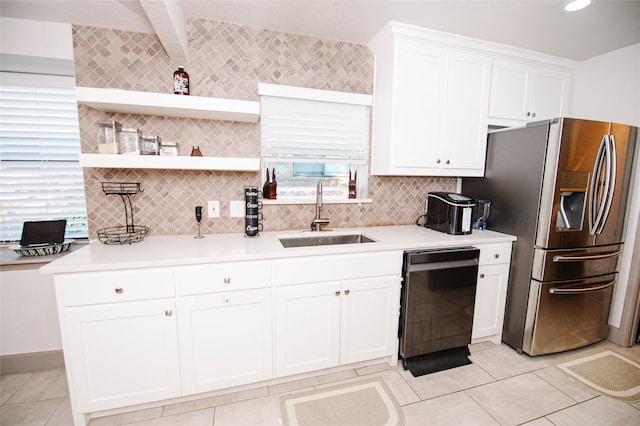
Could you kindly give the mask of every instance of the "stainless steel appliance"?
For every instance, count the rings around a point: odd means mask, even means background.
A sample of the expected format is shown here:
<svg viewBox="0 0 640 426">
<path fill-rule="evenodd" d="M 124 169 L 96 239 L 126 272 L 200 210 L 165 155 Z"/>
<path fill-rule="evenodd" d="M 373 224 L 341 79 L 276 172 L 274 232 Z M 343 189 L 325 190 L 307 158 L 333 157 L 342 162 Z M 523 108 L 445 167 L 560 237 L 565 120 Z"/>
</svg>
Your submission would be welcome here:
<svg viewBox="0 0 640 426">
<path fill-rule="evenodd" d="M 523 128 L 499 130 L 489 133 L 485 178 L 463 178 L 462 191 L 469 196 L 492 199 L 490 229 L 515 235 L 519 238 L 514 244 L 508 290 L 503 341 L 518 350 L 534 355 L 558 352 L 584 346 L 606 338 L 608 334 L 607 322 L 613 288 L 617 279 L 617 262 L 621 249 L 625 208 L 637 128 L 614 123 L 562 118 L 530 124 Z"/>
<path fill-rule="evenodd" d="M 404 255 L 403 282 L 401 297 L 400 330 L 400 355 L 405 369 L 409 369 L 414 376 L 425 374 L 470 363 L 468 348 L 471 338 L 479 254 L 479 249 L 472 247 L 458 247 L 454 248 L 406 251 Z"/>
</svg>

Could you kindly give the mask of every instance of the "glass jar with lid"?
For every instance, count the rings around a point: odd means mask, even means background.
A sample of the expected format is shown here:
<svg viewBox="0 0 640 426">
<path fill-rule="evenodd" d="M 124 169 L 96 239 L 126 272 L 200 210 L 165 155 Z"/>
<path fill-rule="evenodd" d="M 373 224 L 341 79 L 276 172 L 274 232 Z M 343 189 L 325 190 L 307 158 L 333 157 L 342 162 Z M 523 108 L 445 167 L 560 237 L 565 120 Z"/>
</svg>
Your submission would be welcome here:
<svg viewBox="0 0 640 426">
<path fill-rule="evenodd" d="M 121 126 L 119 122 L 110 120 L 100 120 L 97 124 L 98 152 L 101 154 L 116 154 L 120 153 L 120 134 Z"/>
<path fill-rule="evenodd" d="M 160 144 L 160 155 L 163 156 L 178 156 L 178 145 L 176 142 L 170 141 L 162 141 Z"/>
<path fill-rule="evenodd" d="M 143 135 L 140 140 L 141 142 L 141 155 L 159 155 L 160 149 L 161 138 L 159 136 L 149 135 Z"/>
<path fill-rule="evenodd" d="M 136 155 L 140 154 L 141 139 L 142 133 L 140 129 L 134 128 L 122 128 L 120 131 L 120 153 L 123 154 Z"/>
</svg>

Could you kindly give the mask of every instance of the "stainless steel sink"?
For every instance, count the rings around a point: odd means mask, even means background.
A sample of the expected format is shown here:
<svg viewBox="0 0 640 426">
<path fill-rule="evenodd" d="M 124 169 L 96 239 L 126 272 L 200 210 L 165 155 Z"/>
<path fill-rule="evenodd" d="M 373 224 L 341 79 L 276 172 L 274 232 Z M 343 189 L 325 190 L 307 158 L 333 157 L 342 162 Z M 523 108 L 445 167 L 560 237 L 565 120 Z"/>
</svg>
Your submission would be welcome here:
<svg viewBox="0 0 640 426">
<path fill-rule="evenodd" d="M 280 241 L 284 248 L 299 247 L 317 246 L 326 245 L 331 245 L 354 244 L 375 242 L 376 241 L 362 234 L 347 234 L 337 235 L 334 234 L 330 235 L 323 235 L 303 237 L 279 238 Z"/>
</svg>

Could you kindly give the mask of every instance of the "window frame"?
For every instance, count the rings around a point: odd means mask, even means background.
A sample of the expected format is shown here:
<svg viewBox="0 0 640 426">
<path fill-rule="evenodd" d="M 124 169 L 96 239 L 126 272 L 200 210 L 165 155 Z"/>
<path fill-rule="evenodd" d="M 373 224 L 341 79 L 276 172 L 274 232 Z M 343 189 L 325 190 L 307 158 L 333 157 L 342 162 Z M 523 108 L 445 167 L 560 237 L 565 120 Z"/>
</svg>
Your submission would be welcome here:
<svg viewBox="0 0 640 426">
<path fill-rule="evenodd" d="M 45 67 L 40 73 L 1 70 L 0 83 L 3 87 L 29 87 L 24 96 L 33 93 L 33 97 L 39 99 L 48 96 L 40 94 L 49 90 L 55 99 L 61 90 L 67 99 L 62 102 L 75 105 L 75 111 L 63 108 L 59 114 L 56 110 L 51 116 L 53 126 L 58 125 L 66 131 L 57 140 L 61 141 L 59 157 L 52 151 L 43 150 L 48 142 L 54 142 L 57 138 L 43 137 L 39 133 L 46 134 L 54 131 L 45 129 L 38 131 L 39 121 L 45 114 L 28 116 L 36 118 L 32 121 L 24 120 L 18 115 L 22 106 L 16 107 L 17 117 L 13 122 L 3 121 L 3 126 L 7 125 L 5 136 L 7 140 L 24 137 L 18 134 L 24 129 L 31 131 L 28 126 L 33 125 L 35 131 L 26 138 L 32 141 L 44 141 L 45 144 L 32 142 L 28 148 L 39 150 L 33 152 L 33 161 L 27 159 L 31 153 L 16 152 L 19 143 L 13 142 L 3 143 L 2 149 L 5 153 L 0 160 L 2 164 L 2 207 L 3 217 L 0 232 L 0 240 L 6 243 L 19 241 L 22 233 L 22 222 L 31 221 L 67 219 L 65 238 L 70 239 L 83 240 L 89 238 L 87 203 L 84 182 L 83 170 L 79 163 L 79 156 L 81 149 L 80 133 L 77 106 L 75 99 L 75 78 L 71 75 L 48 72 Z M 9 194 L 16 193 L 11 186 L 19 187 L 20 171 L 16 175 L 15 170 L 30 163 L 32 171 L 41 170 L 40 174 L 33 174 L 26 188 L 34 193 L 38 193 L 48 186 L 53 194 L 56 188 L 64 190 L 41 202 L 39 197 L 35 199 L 27 195 L 12 198 Z M 51 178 L 57 175 L 65 178 L 61 181 L 51 183 Z M 3 95 L 2 102 L 10 102 L 10 95 Z M 40 104 L 35 106 L 39 114 L 44 110 Z M 75 207 L 69 209 L 63 204 L 68 204 Z M 8 103 L 2 106 L 13 108 Z M 29 105 L 25 104 L 28 112 Z M 69 124 L 75 120 L 75 124 Z"/>
<path fill-rule="evenodd" d="M 285 188 L 296 195 L 278 195 L 278 200 L 268 200 L 272 203 L 303 204 L 315 201 L 315 190 L 318 179 L 323 180 L 326 201 L 336 203 L 371 202 L 367 197 L 370 160 L 369 151 L 371 135 L 371 109 L 374 98 L 370 95 L 261 83 L 259 83 L 259 92 L 261 103 L 261 176 L 266 178 L 267 168 L 272 169 L 271 164 L 291 164 L 291 179 L 300 182 L 306 182 L 306 185 L 283 186 L 277 175 L 278 193 L 282 194 L 281 189 Z M 278 102 L 286 103 L 290 100 L 304 116 L 310 114 L 315 103 L 323 109 L 340 108 L 353 109 L 354 119 L 348 114 L 344 115 L 353 121 L 349 121 L 345 124 L 357 130 L 352 131 L 350 127 L 345 136 L 341 134 L 337 136 L 349 141 L 338 146 L 342 147 L 357 147 L 357 151 L 339 150 L 337 154 L 329 152 L 333 149 L 331 145 L 321 145 L 314 154 L 302 153 L 300 148 L 292 148 L 290 152 L 277 148 L 275 156 L 269 149 L 269 127 L 265 131 L 265 123 L 270 124 L 269 109 L 265 110 L 264 98 L 278 98 Z M 357 170 L 357 199 L 347 199 L 349 176 L 339 178 L 340 186 L 332 188 L 331 183 L 337 179 L 331 176 L 296 176 L 293 164 L 314 164 L 347 164 L 349 172 Z M 318 135 L 312 135 L 311 139 L 301 143 L 309 147 L 315 146 L 310 141 Z M 312 156 L 309 162 L 302 160 L 307 154 Z M 332 189 L 341 195 L 331 195 Z M 332 159 L 322 162 L 319 157 Z M 283 152 L 291 157 L 279 156 Z M 346 161 L 334 156 L 348 158 Z M 330 149 L 326 153 L 323 149 Z"/>
</svg>

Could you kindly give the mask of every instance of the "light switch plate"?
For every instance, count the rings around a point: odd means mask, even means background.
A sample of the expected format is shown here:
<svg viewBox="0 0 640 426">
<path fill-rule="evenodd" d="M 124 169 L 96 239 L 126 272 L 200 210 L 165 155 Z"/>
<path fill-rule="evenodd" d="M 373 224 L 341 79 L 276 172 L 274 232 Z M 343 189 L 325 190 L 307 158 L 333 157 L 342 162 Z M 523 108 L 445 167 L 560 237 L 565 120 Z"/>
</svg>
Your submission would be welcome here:
<svg viewBox="0 0 640 426">
<path fill-rule="evenodd" d="M 244 217 L 245 213 L 244 202 L 242 201 L 230 201 L 230 217 Z"/>
<path fill-rule="evenodd" d="M 219 201 L 215 200 L 217 201 L 208 201 L 208 217 L 211 218 L 216 218 L 220 217 L 220 206 Z"/>
</svg>

